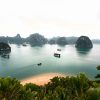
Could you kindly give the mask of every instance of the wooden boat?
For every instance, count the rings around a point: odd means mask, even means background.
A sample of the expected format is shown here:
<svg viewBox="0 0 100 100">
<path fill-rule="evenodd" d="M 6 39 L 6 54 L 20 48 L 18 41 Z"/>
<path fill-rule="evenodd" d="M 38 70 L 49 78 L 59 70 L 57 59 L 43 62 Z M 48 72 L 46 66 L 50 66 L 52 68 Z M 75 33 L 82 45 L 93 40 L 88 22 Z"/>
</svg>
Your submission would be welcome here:
<svg viewBox="0 0 100 100">
<path fill-rule="evenodd" d="M 58 53 L 54 53 L 54 56 L 60 58 L 61 56 L 62 55 Z"/>
<path fill-rule="evenodd" d="M 39 66 L 40 66 L 43 64 L 41 63 L 36 64 Z"/>
<path fill-rule="evenodd" d="M 61 49 L 57 49 L 57 51 L 61 51 Z"/>
<path fill-rule="evenodd" d="M 21 45 L 26 46 L 28 46 L 24 43 Z"/>
</svg>

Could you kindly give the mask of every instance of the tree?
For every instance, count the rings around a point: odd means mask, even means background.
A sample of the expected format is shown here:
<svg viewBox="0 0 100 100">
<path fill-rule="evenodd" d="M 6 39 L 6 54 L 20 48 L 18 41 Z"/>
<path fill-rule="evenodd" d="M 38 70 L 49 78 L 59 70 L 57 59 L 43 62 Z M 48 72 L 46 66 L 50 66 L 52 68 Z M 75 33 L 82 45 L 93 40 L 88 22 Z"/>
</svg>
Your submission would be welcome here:
<svg viewBox="0 0 100 100">
<path fill-rule="evenodd" d="M 100 78 L 100 74 L 98 74 L 94 77 L 96 78 Z M 97 65 L 97 70 L 100 70 L 100 64 L 98 67 Z"/>
<path fill-rule="evenodd" d="M 26 98 L 26 95 L 27 97 L 28 98 L 29 98 L 27 95 L 29 95 L 30 95 L 31 98 L 32 96 L 32 95 L 31 91 L 25 89 L 20 83 L 17 79 L 8 77 L 6 78 L 0 78 L 0 100 L 4 100 L 2 99 L 7 100 L 29 100 L 27 99 L 25 99 L 24 98 L 25 97 Z M 19 98 L 23 98 L 24 99 L 21 99 Z"/>
</svg>

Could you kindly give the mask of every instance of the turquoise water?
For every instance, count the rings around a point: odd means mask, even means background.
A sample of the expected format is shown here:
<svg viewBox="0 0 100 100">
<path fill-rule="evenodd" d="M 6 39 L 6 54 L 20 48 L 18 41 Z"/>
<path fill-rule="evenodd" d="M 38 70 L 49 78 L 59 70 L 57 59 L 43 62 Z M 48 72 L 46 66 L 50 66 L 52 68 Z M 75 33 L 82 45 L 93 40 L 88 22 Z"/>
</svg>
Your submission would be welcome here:
<svg viewBox="0 0 100 100">
<path fill-rule="evenodd" d="M 14 77 L 18 79 L 22 79 L 27 77 L 44 73 L 53 73 L 53 72 L 65 74 L 72 75 L 78 74 L 80 72 L 85 72 L 90 78 L 94 78 L 94 76 L 100 72 L 96 70 L 96 66 L 99 65 L 100 65 L 100 45 L 96 45 L 96 43 L 93 48 L 91 50 L 83 51 L 78 50 L 73 46 L 75 45 L 67 45 L 63 47 L 55 45 L 45 45 L 41 47 L 32 47 L 28 45 L 29 46 L 23 47 L 25 46 L 11 45 L 12 50 L 10 54 L 10 58 L 8 59 L 7 59 L 0 57 L 0 76 L 4 76 L 2 77 L 9 76 Z M 56 54 L 57 52 L 61 54 L 61 58 L 57 58 L 53 56 L 55 52 Z M 37 66 L 38 63 L 42 62 L 42 66 Z M 61 51 L 57 51 L 58 48 L 62 50 Z"/>
</svg>

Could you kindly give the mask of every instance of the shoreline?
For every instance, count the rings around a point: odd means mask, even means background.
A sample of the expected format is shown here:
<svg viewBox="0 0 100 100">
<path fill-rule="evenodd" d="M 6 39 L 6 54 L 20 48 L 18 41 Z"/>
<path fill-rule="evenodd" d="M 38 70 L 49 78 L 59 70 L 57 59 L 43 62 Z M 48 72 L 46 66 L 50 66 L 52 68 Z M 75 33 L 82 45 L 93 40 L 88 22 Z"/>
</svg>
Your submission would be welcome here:
<svg viewBox="0 0 100 100">
<path fill-rule="evenodd" d="M 61 77 L 66 77 L 66 75 L 65 74 L 57 73 L 43 73 L 45 74 L 34 75 L 36 76 L 31 76 L 31 77 L 20 80 L 21 84 L 24 85 L 27 83 L 32 83 L 40 86 L 43 85 L 47 84 L 47 83 L 51 81 L 49 80 L 56 76 Z"/>
</svg>

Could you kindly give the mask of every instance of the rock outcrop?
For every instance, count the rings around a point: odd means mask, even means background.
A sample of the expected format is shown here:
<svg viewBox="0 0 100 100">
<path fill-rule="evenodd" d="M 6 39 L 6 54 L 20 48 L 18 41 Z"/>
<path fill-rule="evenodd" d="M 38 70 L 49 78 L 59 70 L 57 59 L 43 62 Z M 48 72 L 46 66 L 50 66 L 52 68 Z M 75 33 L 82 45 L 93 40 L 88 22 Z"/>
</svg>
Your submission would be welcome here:
<svg viewBox="0 0 100 100">
<path fill-rule="evenodd" d="M 90 37 L 85 36 L 81 36 L 81 38 L 80 36 L 76 42 L 75 47 L 77 48 L 81 48 L 88 49 L 93 47 L 93 45 L 90 39 L 88 38 Z"/>
<path fill-rule="evenodd" d="M 32 47 L 33 46 L 39 46 L 43 45 L 47 43 L 47 39 L 43 36 L 37 33 L 30 35 L 30 37 L 28 37 L 28 40 Z"/>
<path fill-rule="evenodd" d="M 0 53 L 3 52 L 11 52 L 11 47 L 6 43 L 1 42 L 0 45 Z"/>
</svg>

